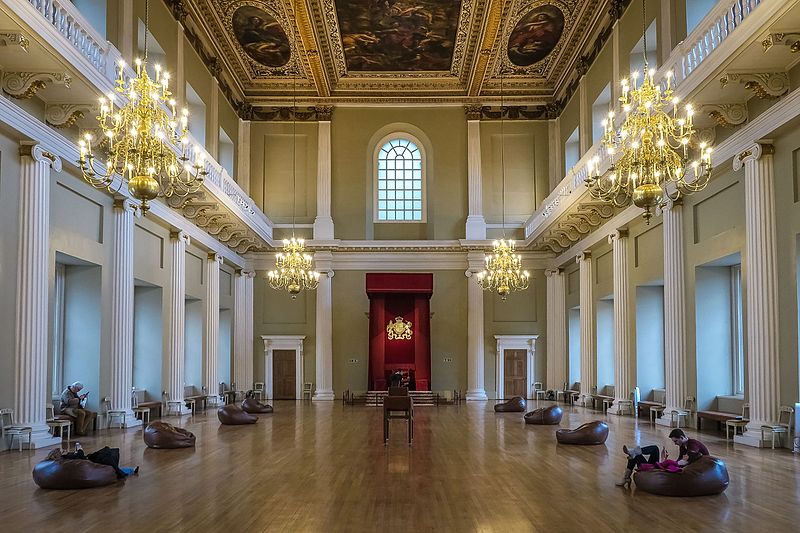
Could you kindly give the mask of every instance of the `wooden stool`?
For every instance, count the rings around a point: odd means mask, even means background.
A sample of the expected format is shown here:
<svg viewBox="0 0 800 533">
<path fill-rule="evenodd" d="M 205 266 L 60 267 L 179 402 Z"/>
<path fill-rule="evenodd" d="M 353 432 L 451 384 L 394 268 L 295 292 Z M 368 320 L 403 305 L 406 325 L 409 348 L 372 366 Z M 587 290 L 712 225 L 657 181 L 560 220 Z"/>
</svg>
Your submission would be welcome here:
<svg viewBox="0 0 800 533">
<path fill-rule="evenodd" d="M 51 431 L 55 438 L 55 429 L 58 428 L 59 430 L 59 436 L 63 441 L 64 433 L 64 427 L 67 431 L 67 436 L 66 438 L 68 447 L 70 442 L 70 437 L 72 422 L 68 420 L 49 420 L 46 422 Z"/>
</svg>

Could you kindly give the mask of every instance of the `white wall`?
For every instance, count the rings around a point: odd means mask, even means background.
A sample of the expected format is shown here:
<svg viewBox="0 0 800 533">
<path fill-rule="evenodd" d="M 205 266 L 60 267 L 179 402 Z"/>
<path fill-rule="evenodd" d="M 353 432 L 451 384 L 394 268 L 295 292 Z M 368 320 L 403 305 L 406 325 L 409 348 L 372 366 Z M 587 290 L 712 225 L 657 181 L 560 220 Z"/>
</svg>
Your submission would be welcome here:
<svg viewBox="0 0 800 533">
<path fill-rule="evenodd" d="M 232 346 L 233 312 L 229 309 L 220 309 L 220 316 L 219 344 L 218 361 L 218 380 L 229 385 L 231 381 L 232 359 L 231 360 Z M 260 352 L 256 350 L 255 357 L 259 356 Z"/>
<path fill-rule="evenodd" d="M 134 322 L 133 363 L 133 386 L 140 390 L 145 389 L 148 400 L 160 401 L 163 388 L 161 368 L 162 360 L 162 301 L 163 291 L 161 287 L 153 287 L 137 286 L 134 290 Z"/>
<path fill-rule="evenodd" d="M 640 390 L 642 400 L 652 400 L 651 391 L 657 388 L 661 389 L 665 388 L 664 331 L 664 303 L 663 286 L 638 286 L 636 290 L 636 354 L 637 384 Z"/>
<path fill-rule="evenodd" d="M 98 412 L 101 404 L 100 377 L 100 355 L 102 315 L 101 310 L 101 269 L 97 266 L 87 266 L 67 265 L 65 275 L 64 357 L 64 380 L 66 384 L 78 381 L 84 383 L 84 392 L 89 392 L 87 408 Z"/>
<path fill-rule="evenodd" d="M 597 339 L 597 381 L 598 393 L 603 393 L 605 385 L 614 385 L 614 341 L 613 300 L 599 300 L 596 307 Z"/>
<path fill-rule="evenodd" d="M 187 386 L 194 386 L 199 393 L 203 385 L 203 335 L 204 309 L 203 302 L 198 300 L 186 300 L 185 327 L 185 355 L 184 384 Z"/>
<path fill-rule="evenodd" d="M 576 382 L 580 382 L 580 318 L 579 309 L 568 309 L 568 334 L 569 356 L 568 365 L 569 387 Z"/>
<path fill-rule="evenodd" d="M 729 267 L 697 267 L 695 287 L 696 303 L 696 343 L 697 385 L 697 402 L 699 410 L 716 408 L 715 399 L 717 395 L 728 395 L 732 393 L 731 298 L 730 273 Z"/>
</svg>

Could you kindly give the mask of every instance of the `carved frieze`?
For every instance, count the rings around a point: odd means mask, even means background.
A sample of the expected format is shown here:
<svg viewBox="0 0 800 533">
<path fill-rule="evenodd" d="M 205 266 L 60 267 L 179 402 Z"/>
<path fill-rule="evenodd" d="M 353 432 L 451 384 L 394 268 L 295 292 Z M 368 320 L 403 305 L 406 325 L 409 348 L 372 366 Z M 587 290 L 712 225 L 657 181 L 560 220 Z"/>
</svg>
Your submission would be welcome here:
<svg viewBox="0 0 800 533">
<path fill-rule="evenodd" d="M 24 34 L 18 31 L 0 31 L 0 46 L 17 49 L 18 50 L 27 53 L 29 48 L 30 42 Z"/>
<path fill-rule="evenodd" d="M 762 42 L 764 52 L 766 52 L 778 45 L 783 45 L 788 47 L 791 53 L 797 53 L 800 49 L 800 30 L 796 31 L 774 32 L 769 34 Z"/>
</svg>

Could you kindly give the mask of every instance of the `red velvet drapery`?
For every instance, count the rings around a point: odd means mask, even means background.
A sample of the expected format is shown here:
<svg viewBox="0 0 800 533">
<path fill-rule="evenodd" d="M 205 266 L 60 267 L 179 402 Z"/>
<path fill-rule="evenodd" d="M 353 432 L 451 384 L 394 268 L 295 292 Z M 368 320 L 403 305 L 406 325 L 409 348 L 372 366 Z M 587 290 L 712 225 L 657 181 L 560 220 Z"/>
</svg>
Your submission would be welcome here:
<svg viewBox="0 0 800 533">
<path fill-rule="evenodd" d="M 430 307 L 429 303 L 433 290 L 433 274 L 377 273 L 367 273 L 366 278 L 366 289 L 370 302 L 369 390 L 386 390 L 388 375 L 395 370 L 404 370 L 413 375 L 416 390 L 430 390 Z M 404 321 L 411 321 L 413 334 L 410 340 L 388 339 L 386 329 L 388 323 L 398 317 L 402 317 Z"/>
</svg>

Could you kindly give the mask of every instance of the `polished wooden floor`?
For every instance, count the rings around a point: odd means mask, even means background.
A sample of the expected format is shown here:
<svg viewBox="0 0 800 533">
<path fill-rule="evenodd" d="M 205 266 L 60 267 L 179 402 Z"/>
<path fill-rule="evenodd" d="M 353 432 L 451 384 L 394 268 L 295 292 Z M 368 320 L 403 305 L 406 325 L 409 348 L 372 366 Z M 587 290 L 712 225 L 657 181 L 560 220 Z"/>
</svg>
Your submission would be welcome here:
<svg viewBox="0 0 800 533">
<path fill-rule="evenodd" d="M 252 426 L 220 426 L 213 410 L 180 421 L 198 436 L 196 450 L 146 450 L 139 429 L 108 430 L 80 441 L 89 451 L 104 444 L 121 448 L 122 465 L 140 465 L 142 473 L 114 486 L 81 491 L 47 491 L 36 488 L 29 472 L 48 450 L 0 453 L 0 527 L 5 531 L 321 531 L 474 531 L 507 533 L 521 531 L 573 532 L 634 531 L 796 531 L 800 522 L 800 460 L 787 450 L 759 450 L 726 444 L 723 435 L 702 434 L 712 453 L 727 461 L 732 484 L 722 496 L 688 499 L 658 497 L 614 486 L 624 469 L 625 459 L 619 450 L 624 443 L 668 445 L 665 430 L 628 417 L 608 416 L 581 408 L 567 409 L 561 427 L 573 427 L 590 419 L 607 418 L 612 432 L 605 446 L 575 447 L 556 445 L 553 427 L 525 426 L 520 413 L 494 414 L 491 402 L 458 406 L 416 408 L 415 444 L 406 446 L 404 422 L 393 422 L 389 447 L 382 445 L 382 414 L 377 408 L 277 402 L 275 413 Z"/>
</svg>

